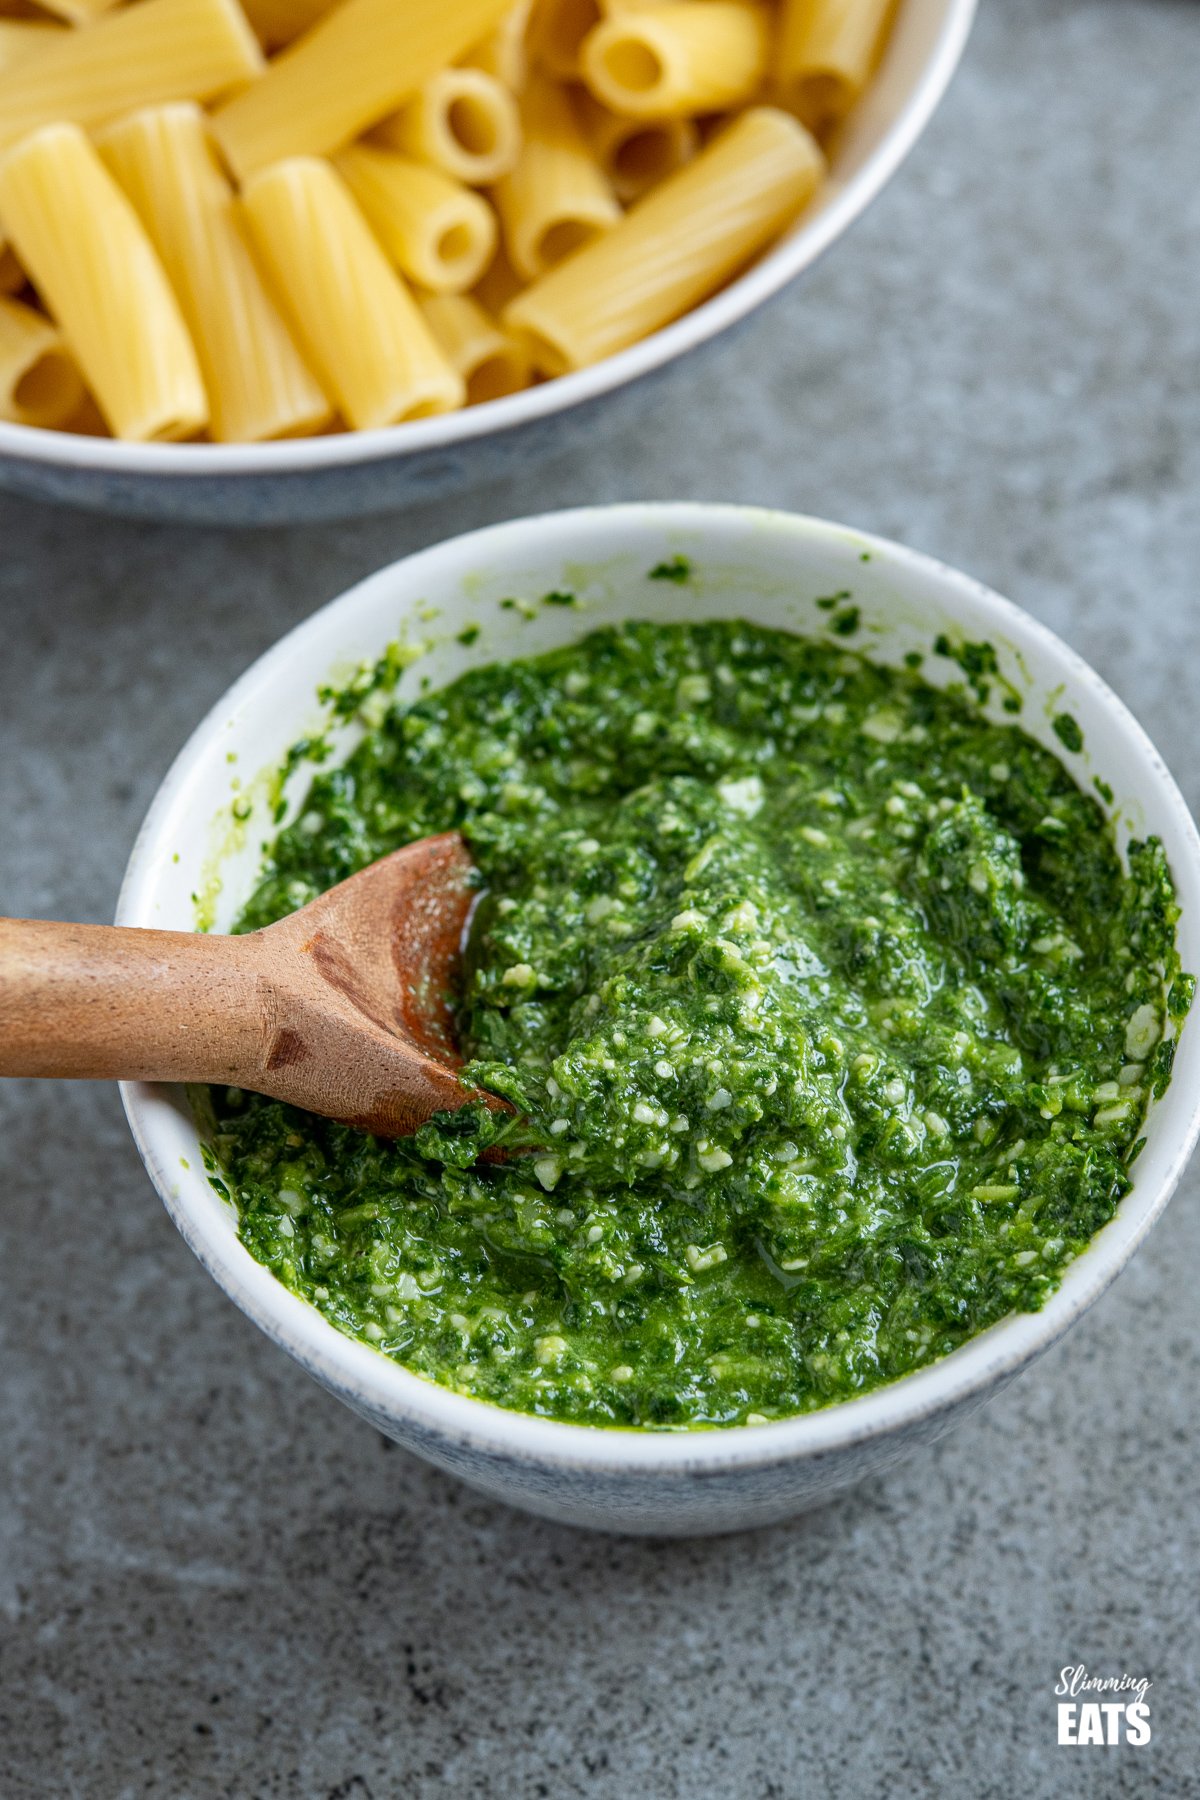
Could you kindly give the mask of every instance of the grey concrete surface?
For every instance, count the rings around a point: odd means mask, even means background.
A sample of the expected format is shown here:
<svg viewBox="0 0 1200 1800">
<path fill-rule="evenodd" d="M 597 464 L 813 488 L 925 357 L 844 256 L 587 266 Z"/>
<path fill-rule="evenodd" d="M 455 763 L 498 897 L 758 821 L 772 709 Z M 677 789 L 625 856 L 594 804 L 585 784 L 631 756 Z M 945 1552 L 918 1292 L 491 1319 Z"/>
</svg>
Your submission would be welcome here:
<svg viewBox="0 0 1200 1800">
<path fill-rule="evenodd" d="M 0 1794 L 6 1799 L 384 1800 L 392 1796 L 860 1796 L 864 1798 L 1200 1794 L 1197 1382 L 1200 1218 L 1194 1174 L 1131 1271 L 1057 1352 L 934 1452 L 813 1517 L 754 1536 L 669 1546 L 583 1537 L 499 1510 L 393 1450 L 312 1385 L 239 1316 L 185 1252 L 143 1177 L 112 1090 L 21 1084 L 0 1092 Z M 865 223 L 816 273 L 721 353 L 651 394 L 638 431 L 418 516 L 259 536 L 148 529 L 0 501 L 0 878 L 3 911 L 107 919 L 141 813 L 176 747 L 231 678 L 289 624 L 384 560 L 464 527 L 543 507 L 638 495 L 741 498 L 803 508 L 892 534 L 976 572 L 1069 636 L 1148 722 L 1194 804 L 1200 797 L 1195 696 L 1200 640 L 1200 10 L 1193 0 L 988 0 L 963 72 L 925 141 Z M 1143 1749 L 1057 1748 L 1053 1684 L 1063 1664 L 1151 1678 L 1152 1742 Z"/>
</svg>

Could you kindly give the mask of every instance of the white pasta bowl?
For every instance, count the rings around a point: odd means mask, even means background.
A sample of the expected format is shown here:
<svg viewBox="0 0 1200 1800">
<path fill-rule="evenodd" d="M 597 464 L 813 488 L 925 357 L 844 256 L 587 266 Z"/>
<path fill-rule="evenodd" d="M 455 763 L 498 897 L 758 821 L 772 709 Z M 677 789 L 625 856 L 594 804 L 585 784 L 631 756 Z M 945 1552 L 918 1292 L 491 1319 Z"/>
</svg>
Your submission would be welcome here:
<svg viewBox="0 0 1200 1800">
<path fill-rule="evenodd" d="M 821 194 L 786 238 L 724 290 L 662 331 L 593 367 L 502 399 L 451 414 L 376 430 L 254 445 L 130 444 L 0 422 L 0 489 L 112 513 L 181 522 L 264 525 L 346 517 L 402 507 L 496 478 L 518 465 L 581 444 L 595 430 L 598 407 L 636 406 L 637 384 L 741 321 L 811 265 L 851 224 L 889 180 L 923 131 L 962 55 L 976 0 L 903 0 L 879 73 L 846 125 Z"/>
<path fill-rule="evenodd" d="M 614 620 L 739 617 L 808 634 L 820 628 L 814 598 L 847 589 L 862 612 L 861 638 L 874 658 L 893 664 L 947 632 L 994 644 L 1002 672 L 1024 697 L 1022 727 L 1061 757 L 1085 787 L 1097 776 L 1111 784 L 1118 841 L 1155 832 L 1163 839 L 1183 906 L 1179 945 L 1185 968 L 1200 969 L 1200 838 L 1170 774 L 1140 727 L 1090 667 L 1039 623 L 969 578 L 900 546 L 820 521 L 753 509 L 665 504 L 579 510 L 501 525 L 440 545 L 385 569 L 314 615 L 258 661 L 199 726 L 163 783 L 135 846 L 119 904 L 121 924 L 193 929 L 196 894 L 215 896 L 216 927 L 227 928 L 254 885 L 261 843 L 272 831 L 268 782 L 290 746 L 322 721 L 315 690 L 364 661 L 372 664 L 398 635 L 430 645 L 401 681 L 402 698 L 426 675 L 437 686 L 477 663 L 546 650 Z M 1040 1313 L 1012 1315 L 942 1360 L 894 1384 L 819 1412 L 761 1426 L 673 1433 L 579 1427 L 511 1412 L 437 1386 L 338 1331 L 251 1258 L 238 1239 L 233 1211 L 206 1180 L 197 1126 L 181 1092 L 134 1083 L 123 1090 L 130 1123 L 148 1171 L 182 1235 L 217 1282 L 262 1330 L 364 1418 L 415 1453 L 489 1494 L 548 1517 L 616 1531 L 681 1535 L 720 1532 L 771 1522 L 812 1506 L 935 1438 L 1050 1347 L 1117 1277 L 1165 1207 L 1200 1131 L 1200 1023 L 1183 1032 L 1172 1086 L 1151 1109 L 1131 1191 Z M 500 600 L 566 588 L 580 596 L 578 608 L 542 607 L 530 621 Z M 687 589 L 645 579 L 649 568 L 680 554 L 695 568 Z M 1083 749 L 1069 754 L 1052 732 L 1051 717 L 1066 709 L 1083 729 Z M 930 680 L 948 682 L 959 669 L 936 655 L 924 664 Z M 351 747 L 356 728 L 340 727 L 335 754 Z M 294 804 L 306 787 L 302 772 L 288 787 Z M 467 645 L 456 638 L 470 624 L 480 631 Z"/>
</svg>

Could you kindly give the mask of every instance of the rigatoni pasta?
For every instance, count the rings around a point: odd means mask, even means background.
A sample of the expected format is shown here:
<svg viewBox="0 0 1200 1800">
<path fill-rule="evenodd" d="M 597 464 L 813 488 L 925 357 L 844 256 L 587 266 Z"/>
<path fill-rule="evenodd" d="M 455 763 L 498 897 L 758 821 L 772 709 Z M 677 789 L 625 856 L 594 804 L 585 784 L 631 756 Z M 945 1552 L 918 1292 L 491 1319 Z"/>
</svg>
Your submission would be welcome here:
<svg viewBox="0 0 1200 1800">
<path fill-rule="evenodd" d="M 775 72 L 775 89 L 781 102 L 791 108 L 812 130 L 824 130 L 837 123 L 852 107 L 871 77 L 895 0 L 783 0 Z"/>
<path fill-rule="evenodd" d="M 818 141 L 854 104 L 884 52 L 892 0 L 0 0 L 0 307 L 8 326 L 0 362 L 0 419 L 137 440 L 244 442 L 386 425 L 496 399 L 620 351 L 711 295 L 784 232 L 813 197 L 825 167 Z"/>
<path fill-rule="evenodd" d="M 494 195 L 510 264 L 524 280 L 533 280 L 597 235 L 612 229 L 621 218 L 621 209 L 610 184 L 587 143 L 566 92 L 541 75 L 531 77 L 522 105 L 523 146 L 516 167 L 495 185 Z"/>
<path fill-rule="evenodd" d="M 77 368 L 63 344 L 60 333 L 44 315 L 17 300 L 0 296 L 0 418 L 17 423 L 45 427 L 61 426 L 78 411 L 84 400 L 84 387 Z"/>
<path fill-rule="evenodd" d="M 468 67 L 443 70 L 431 78 L 402 110 L 383 121 L 373 134 L 374 141 L 433 165 L 462 182 L 478 184 L 492 183 L 515 167 L 521 149 L 521 127 L 516 99 L 497 79 L 480 69 Z"/>
<path fill-rule="evenodd" d="M 466 295 L 427 295 L 420 302 L 421 309 L 437 341 L 466 384 L 467 404 L 478 404 L 510 394 L 528 386 L 532 378 L 532 364 L 522 341 L 503 331 L 477 301 Z"/>
<path fill-rule="evenodd" d="M 573 100 L 583 131 L 620 201 L 629 203 L 694 157 L 700 143 L 700 130 L 693 119 L 679 117 L 649 120 L 614 113 L 581 88 Z"/>
<path fill-rule="evenodd" d="M 352 428 L 368 429 L 451 410 L 463 404 L 466 386 L 439 347 L 409 292 L 387 259 L 348 190 L 329 163 L 317 158 L 291 158 L 276 164 L 248 182 L 242 199 L 258 250 L 311 362 Z"/>
<path fill-rule="evenodd" d="M 815 140 L 792 116 L 771 108 L 754 108 L 741 115 L 693 161 L 639 201 L 616 228 L 518 295 L 504 310 L 503 323 L 526 336 L 535 364 L 550 376 L 595 363 L 669 323 L 712 292 L 784 228 L 811 197 L 824 171 L 824 156 Z"/>
<path fill-rule="evenodd" d="M 593 96 L 613 110 L 629 116 L 648 119 L 689 116 L 720 111 L 748 101 L 761 86 L 767 66 L 769 26 L 765 8 L 729 0 L 668 0 L 667 4 L 619 12 L 594 28 L 579 53 L 581 72 Z"/>
<path fill-rule="evenodd" d="M 334 409 L 301 356 L 264 283 L 242 231 L 232 190 L 213 153 L 203 112 L 189 102 L 135 113 L 100 135 L 101 156 L 133 204 L 161 260 L 179 300 L 198 355 L 210 403 L 210 436 L 220 442 L 252 442 L 319 431 L 331 422 Z"/>
<path fill-rule="evenodd" d="M 54 124 L 32 135 L 0 162 L 0 212 L 18 256 L 63 335 L 114 435 L 132 441 L 171 440 L 195 434 L 208 423 L 208 404 L 199 365 L 175 296 L 133 207 L 110 176 L 84 132 L 73 124 Z"/>
<path fill-rule="evenodd" d="M 384 149 L 361 144 L 349 147 L 335 158 L 335 165 L 359 204 L 381 245 L 404 275 L 433 293 L 460 293 L 475 284 L 492 258 L 498 237 L 495 216 L 485 199 L 436 169 Z"/>
<path fill-rule="evenodd" d="M 283 157 L 335 150 L 397 108 L 442 67 L 458 58 L 493 26 L 504 11 L 504 0 L 343 0 L 272 62 L 264 78 L 217 110 L 215 126 L 222 149 L 236 175 L 241 179 Z"/>
<path fill-rule="evenodd" d="M 136 108 L 178 99 L 207 100 L 255 78 L 263 69 L 262 52 L 236 0 L 141 0 L 81 30 L 59 33 L 50 46 L 0 75 L 0 150 L 45 124 L 66 121 L 92 129 Z"/>
</svg>

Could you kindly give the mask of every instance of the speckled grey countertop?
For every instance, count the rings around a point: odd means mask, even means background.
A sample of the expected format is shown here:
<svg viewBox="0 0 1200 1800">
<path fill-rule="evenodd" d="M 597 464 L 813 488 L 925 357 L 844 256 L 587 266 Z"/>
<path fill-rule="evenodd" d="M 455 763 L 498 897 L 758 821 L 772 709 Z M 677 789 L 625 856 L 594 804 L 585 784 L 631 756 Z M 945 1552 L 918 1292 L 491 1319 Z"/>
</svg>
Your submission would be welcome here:
<svg viewBox="0 0 1200 1800">
<path fill-rule="evenodd" d="M 989 1797 L 1199 1793 L 1198 1170 L 1132 1269 L 1071 1337 L 996 1403 L 921 1459 L 797 1524 L 735 1539 L 663 1546 L 582 1536 L 497 1509 L 390 1448 L 258 1336 L 192 1261 L 142 1175 L 113 1090 L 23 1085 L 0 1091 L 0 1795 L 9 1800 L 518 1796 Z M 637 431 L 416 516 L 255 536 L 145 528 L 0 500 L 1 909 L 106 920 L 136 826 L 173 752 L 233 676 L 292 622 L 380 563 L 459 529 L 548 506 L 638 496 L 747 499 L 809 510 L 894 535 L 973 571 L 1070 637 L 1147 722 L 1193 803 L 1200 799 L 1195 698 L 1200 636 L 1200 10 L 1194 0 L 988 0 L 961 77 L 917 153 L 868 218 L 814 275 L 726 348 L 651 393 Z M 1149 1676 L 1153 1738 L 1147 1748 L 1057 1748 L 1053 1685 L 1060 1666 Z"/>
</svg>

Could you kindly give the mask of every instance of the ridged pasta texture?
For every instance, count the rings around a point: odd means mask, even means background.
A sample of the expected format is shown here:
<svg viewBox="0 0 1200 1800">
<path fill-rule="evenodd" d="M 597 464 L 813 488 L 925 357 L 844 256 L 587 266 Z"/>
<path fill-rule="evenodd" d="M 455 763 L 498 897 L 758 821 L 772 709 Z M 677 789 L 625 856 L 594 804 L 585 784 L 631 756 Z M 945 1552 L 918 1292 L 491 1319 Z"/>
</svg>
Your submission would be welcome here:
<svg viewBox="0 0 1200 1800">
<path fill-rule="evenodd" d="M 291 158 L 252 178 L 244 193 L 244 207 L 259 252 L 309 358 L 349 425 L 368 429 L 454 409 L 465 400 L 464 383 L 443 354 L 409 292 L 385 256 L 348 190 L 329 163 L 315 158 Z"/>
<path fill-rule="evenodd" d="M 881 63 L 898 0 L 0 0 L 0 420 L 122 438 L 246 443 L 391 425 L 493 400 L 620 353 L 706 300 L 776 244 L 812 199 L 825 171 L 823 151 Z"/>
<path fill-rule="evenodd" d="M 394 110 L 439 69 L 458 58 L 496 23 L 504 9 L 503 0 L 344 0 L 271 63 L 264 78 L 227 102 L 216 114 L 216 129 L 223 151 L 236 174 L 242 178 L 284 157 L 335 150 Z"/>
<path fill-rule="evenodd" d="M 139 107 L 183 99 L 206 101 L 258 76 L 264 67 L 262 52 L 235 0 L 139 0 L 138 4 L 110 14 L 83 30 L 59 33 L 50 46 L 0 76 L 0 150 L 45 124 L 69 121 L 91 130 Z"/>
<path fill-rule="evenodd" d="M 479 278 L 494 254 L 497 238 L 495 214 L 483 198 L 435 168 L 383 149 L 358 144 L 337 155 L 336 164 L 387 254 L 403 274 L 434 293 L 458 293 L 472 286 Z"/>
<path fill-rule="evenodd" d="M 0 211 L 22 263 L 56 321 L 114 435 L 133 441 L 182 438 L 199 432 L 208 422 L 208 403 L 199 365 L 175 295 L 136 213 L 106 169 L 84 132 L 75 125 L 56 123 L 34 134 L 0 163 Z"/>
<path fill-rule="evenodd" d="M 586 140 L 566 92 L 543 77 L 532 78 L 522 105 L 523 147 L 515 168 L 495 185 L 494 193 L 509 262 L 523 280 L 534 280 L 584 242 L 616 226 L 622 213 L 611 185 Z"/>
<path fill-rule="evenodd" d="M 219 442 L 251 442 L 317 431 L 331 421 L 333 408 L 299 352 L 263 281 L 243 233 L 232 189 L 216 160 L 201 110 L 188 102 L 134 114 L 100 136 L 101 156 L 135 208 L 163 264 L 184 312 L 201 364 L 211 408 L 210 433 Z"/>
<path fill-rule="evenodd" d="M 527 333 L 536 365 L 549 375 L 559 374 L 597 362 L 663 326 L 707 296 L 780 232 L 812 195 L 825 169 L 820 146 L 794 118 L 773 108 L 755 108 L 742 115 L 694 160 L 640 200 L 614 230 L 586 246 L 510 302 L 503 315 L 509 327 Z"/>
</svg>

